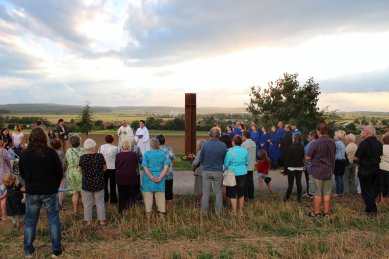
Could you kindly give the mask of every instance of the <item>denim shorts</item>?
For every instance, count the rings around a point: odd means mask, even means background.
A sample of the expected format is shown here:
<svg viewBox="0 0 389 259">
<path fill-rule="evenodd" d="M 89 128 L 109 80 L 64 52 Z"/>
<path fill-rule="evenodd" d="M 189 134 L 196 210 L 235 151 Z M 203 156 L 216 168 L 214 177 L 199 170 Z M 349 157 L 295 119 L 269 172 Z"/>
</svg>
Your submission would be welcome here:
<svg viewBox="0 0 389 259">
<path fill-rule="evenodd" d="M 264 180 L 267 176 L 268 178 L 268 174 L 266 174 L 258 172 L 258 179 L 263 179 Z"/>
</svg>

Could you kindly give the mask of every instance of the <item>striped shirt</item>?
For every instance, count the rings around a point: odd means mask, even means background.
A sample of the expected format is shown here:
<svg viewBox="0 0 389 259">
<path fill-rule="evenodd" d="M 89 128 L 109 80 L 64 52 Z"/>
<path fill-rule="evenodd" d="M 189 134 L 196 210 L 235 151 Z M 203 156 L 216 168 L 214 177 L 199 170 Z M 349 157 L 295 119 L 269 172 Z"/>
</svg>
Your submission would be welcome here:
<svg viewBox="0 0 389 259">
<path fill-rule="evenodd" d="M 331 179 L 334 171 L 335 164 L 335 160 L 336 146 L 333 140 L 326 136 L 322 136 L 312 143 L 310 148 L 307 154 L 307 156 L 311 158 L 311 163 L 310 172 L 314 178 L 322 180 L 327 180 Z"/>
</svg>

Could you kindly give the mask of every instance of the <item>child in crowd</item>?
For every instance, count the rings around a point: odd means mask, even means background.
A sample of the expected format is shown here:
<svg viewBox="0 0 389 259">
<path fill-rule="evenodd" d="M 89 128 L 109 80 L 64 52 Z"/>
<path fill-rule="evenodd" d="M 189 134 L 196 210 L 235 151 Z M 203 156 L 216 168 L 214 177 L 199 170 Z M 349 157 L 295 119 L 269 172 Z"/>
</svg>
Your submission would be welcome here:
<svg viewBox="0 0 389 259">
<path fill-rule="evenodd" d="M 272 188 L 270 183 L 272 179 L 268 176 L 269 172 L 269 169 L 271 165 L 271 160 L 268 158 L 266 150 L 261 149 L 258 153 L 259 160 L 257 165 L 258 175 L 258 179 L 259 191 L 261 194 L 263 190 L 262 183 L 264 180 L 270 193 L 273 194 Z"/>
<path fill-rule="evenodd" d="M 0 184 L 0 201 L 2 214 L 1 221 L 6 221 L 7 216 L 6 211 L 6 199 L 5 186 L 4 184 Z"/>
<path fill-rule="evenodd" d="M 17 227 L 23 222 L 23 218 L 25 214 L 26 210 L 25 203 L 25 193 L 24 195 L 25 190 L 23 186 L 18 181 L 17 176 L 11 173 L 6 173 L 3 178 L 3 182 L 5 187 L 5 191 L 2 197 L 5 196 L 6 201 L 6 205 L 7 215 L 11 218 L 13 226 Z"/>
<path fill-rule="evenodd" d="M 61 209 L 63 209 L 63 203 L 62 205 L 63 197 L 63 192 L 67 191 L 66 190 L 66 172 L 67 168 L 65 160 L 65 156 L 61 149 L 62 149 L 62 142 L 59 138 L 55 138 L 51 140 L 51 144 L 52 148 L 54 148 L 58 155 L 60 159 L 63 171 L 63 176 L 62 180 L 60 184 L 58 196 L 59 198 L 59 204 Z"/>
</svg>

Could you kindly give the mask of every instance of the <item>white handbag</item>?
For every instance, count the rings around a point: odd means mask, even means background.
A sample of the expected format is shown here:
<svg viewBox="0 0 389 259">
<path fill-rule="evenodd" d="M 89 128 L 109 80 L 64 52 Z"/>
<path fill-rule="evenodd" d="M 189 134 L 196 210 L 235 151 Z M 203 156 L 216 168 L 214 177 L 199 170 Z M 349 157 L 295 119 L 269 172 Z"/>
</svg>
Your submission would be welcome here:
<svg viewBox="0 0 389 259">
<path fill-rule="evenodd" d="M 223 185 L 231 187 L 236 186 L 236 180 L 235 175 L 233 170 L 226 170 L 223 174 Z M 232 166 L 234 163 L 234 152 L 231 148 L 232 162 Z"/>
</svg>

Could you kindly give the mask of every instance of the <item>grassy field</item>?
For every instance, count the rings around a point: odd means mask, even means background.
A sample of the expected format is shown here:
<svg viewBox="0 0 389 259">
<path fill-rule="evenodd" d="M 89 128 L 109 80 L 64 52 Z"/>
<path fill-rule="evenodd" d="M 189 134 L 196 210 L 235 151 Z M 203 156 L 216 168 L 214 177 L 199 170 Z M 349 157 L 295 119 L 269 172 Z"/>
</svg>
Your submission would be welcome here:
<svg viewBox="0 0 389 259">
<path fill-rule="evenodd" d="M 243 217 L 232 217 L 227 206 L 220 219 L 214 216 L 200 217 L 196 202 L 196 198 L 192 195 L 175 196 L 175 209 L 164 218 L 155 215 L 149 223 L 145 217 L 143 207 L 133 209 L 123 218 L 118 215 L 116 206 L 107 205 L 107 226 L 101 228 L 96 224 L 89 228 L 83 224 L 81 215 L 75 217 L 71 215 L 69 198 L 66 202 L 66 210 L 61 212 L 62 238 L 65 249 L 65 258 L 262 258 L 389 258 L 389 207 L 381 205 L 378 218 L 368 218 L 362 214 L 363 206 L 360 196 L 348 196 L 333 199 L 332 215 L 325 218 L 310 218 L 305 215 L 310 211 L 312 200 L 306 199 L 300 204 L 295 202 L 281 203 L 281 195 L 257 197 L 255 201 L 248 204 Z M 23 229 L 15 229 L 10 224 L 0 223 L 0 258 L 23 258 Z M 51 253 L 46 215 L 42 210 L 41 218 L 38 224 L 35 244 L 37 248 L 38 258 L 48 258 Z"/>
<path fill-rule="evenodd" d="M 133 121 L 137 121 L 142 119 L 145 120 L 147 116 L 145 115 L 131 115 L 123 113 L 94 113 L 93 116 L 93 120 L 102 120 L 106 123 L 118 122 L 119 121 L 126 120 L 130 123 Z M 59 114 L 61 115 L 53 114 L 7 114 L 8 116 L 23 117 L 41 117 L 45 118 L 52 123 L 57 123 L 59 118 L 61 118 L 68 122 L 72 119 L 76 120 L 79 119 L 80 115 L 78 114 Z M 169 120 L 172 118 L 162 118 L 165 120 Z"/>
</svg>

